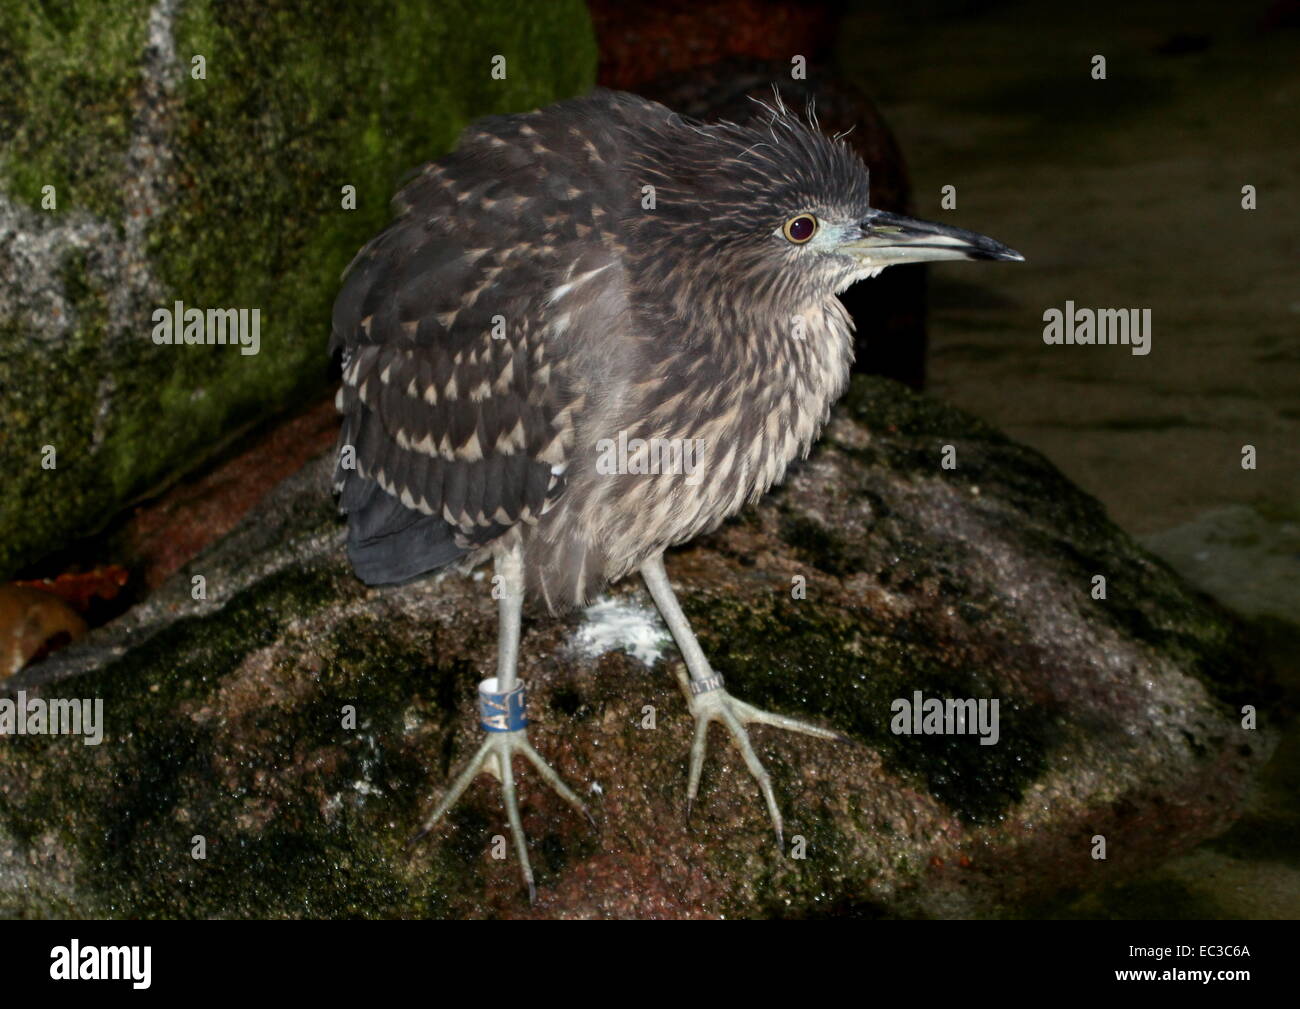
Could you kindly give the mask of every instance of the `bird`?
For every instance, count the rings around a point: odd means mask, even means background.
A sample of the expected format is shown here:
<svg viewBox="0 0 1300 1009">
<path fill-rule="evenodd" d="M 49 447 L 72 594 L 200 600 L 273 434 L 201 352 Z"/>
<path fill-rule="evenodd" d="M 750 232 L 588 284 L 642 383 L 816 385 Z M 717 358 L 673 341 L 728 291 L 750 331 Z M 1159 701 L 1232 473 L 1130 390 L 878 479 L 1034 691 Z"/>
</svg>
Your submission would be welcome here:
<svg viewBox="0 0 1300 1009">
<path fill-rule="evenodd" d="M 698 793 L 711 722 L 721 723 L 757 784 L 781 850 L 784 825 L 769 775 L 752 746 L 747 725 L 767 725 L 827 740 L 843 740 L 834 730 L 754 707 L 732 694 L 706 657 L 676 597 L 664 564 L 665 551 L 701 536 L 765 494 L 813 445 L 850 378 L 853 324 L 835 295 L 893 264 L 942 260 L 1024 261 L 1019 253 L 984 235 L 871 208 L 868 169 L 842 140 L 820 132 L 813 108 L 797 115 L 775 94 L 748 122 L 700 122 L 632 94 L 600 89 L 529 112 L 488 116 L 466 126 L 453 151 L 413 172 L 394 198 L 394 219 L 347 266 L 333 309 L 330 348 L 342 362 L 336 405 L 342 416 L 333 486 L 347 523 L 346 552 L 356 574 L 369 585 L 404 583 L 447 568 L 465 572 L 491 561 L 498 620 L 496 670 L 478 685 L 483 742 L 453 780 L 413 841 L 428 834 L 484 770 L 496 776 L 529 901 L 537 892 L 519 810 L 512 758 L 518 755 L 579 814 L 596 823 L 583 802 L 527 740 L 527 686 L 517 676 L 524 597 L 557 614 L 589 602 L 610 583 L 639 572 L 685 663 L 675 668 L 694 720 L 686 793 L 687 816 Z"/>
</svg>

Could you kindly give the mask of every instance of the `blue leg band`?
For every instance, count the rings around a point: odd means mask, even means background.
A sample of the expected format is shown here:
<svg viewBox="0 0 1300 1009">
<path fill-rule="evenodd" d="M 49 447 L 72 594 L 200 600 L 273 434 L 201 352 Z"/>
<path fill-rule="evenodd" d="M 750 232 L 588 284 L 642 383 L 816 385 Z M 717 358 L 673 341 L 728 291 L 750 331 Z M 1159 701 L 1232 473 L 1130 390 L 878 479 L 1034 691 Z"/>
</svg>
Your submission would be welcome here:
<svg viewBox="0 0 1300 1009">
<path fill-rule="evenodd" d="M 508 732 L 521 730 L 527 726 L 526 708 L 527 692 L 526 685 L 520 682 L 512 690 L 505 692 L 497 692 L 497 679 L 493 677 L 481 682 L 479 688 L 479 709 L 481 726 L 487 732 Z"/>
</svg>

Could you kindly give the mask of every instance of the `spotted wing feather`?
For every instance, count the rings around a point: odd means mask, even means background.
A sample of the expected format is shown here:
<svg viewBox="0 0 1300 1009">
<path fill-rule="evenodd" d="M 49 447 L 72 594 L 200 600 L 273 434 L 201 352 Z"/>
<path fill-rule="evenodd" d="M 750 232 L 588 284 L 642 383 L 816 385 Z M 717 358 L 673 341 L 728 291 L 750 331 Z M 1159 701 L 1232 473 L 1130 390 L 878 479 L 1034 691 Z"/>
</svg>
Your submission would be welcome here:
<svg viewBox="0 0 1300 1009">
<path fill-rule="evenodd" d="M 465 181 L 483 177 L 481 160 L 499 154 L 489 179 L 498 180 L 520 164 L 512 149 L 478 144 L 427 167 L 398 197 L 401 216 L 363 250 L 350 268 L 334 308 L 332 348 L 342 350 L 343 382 L 336 401 L 344 418 L 336 480 L 342 509 L 349 514 L 349 554 L 359 575 L 370 584 L 405 580 L 445 565 L 490 542 L 520 522 L 535 523 L 565 489 L 562 473 L 578 402 L 564 382 L 561 342 L 547 342 L 547 292 L 560 282 L 555 248 L 539 248 L 522 236 L 544 234 L 528 229 L 508 185 Z"/>
</svg>

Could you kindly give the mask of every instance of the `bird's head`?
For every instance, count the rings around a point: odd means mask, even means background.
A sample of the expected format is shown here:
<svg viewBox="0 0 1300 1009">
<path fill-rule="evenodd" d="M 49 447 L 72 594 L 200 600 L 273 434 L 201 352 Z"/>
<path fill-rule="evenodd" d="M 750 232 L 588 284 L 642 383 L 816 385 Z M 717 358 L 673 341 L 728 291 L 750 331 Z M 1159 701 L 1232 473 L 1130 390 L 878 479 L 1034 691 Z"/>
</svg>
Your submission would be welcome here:
<svg viewBox="0 0 1300 1009">
<path fill-rule="evenodd" d="M 655 130 L 641 131 L 627 154 L 633 176 L 654 189 L 630 220 L 645 279 L 680 293 L 689 288 L 687 304 L 698 311 L 702 298 L 741 298 L 782 308 L 794 302 L 827 297 L 894 264 L 961 259 L 1023 261 L 1021 254 L 986 236 L 946 225 L 918 220 L 870 207 L 868 168 L 846 143 L 812 128 L 778 103 L 751 125 L 699 123 L 671 114 Z"/>
</svg>

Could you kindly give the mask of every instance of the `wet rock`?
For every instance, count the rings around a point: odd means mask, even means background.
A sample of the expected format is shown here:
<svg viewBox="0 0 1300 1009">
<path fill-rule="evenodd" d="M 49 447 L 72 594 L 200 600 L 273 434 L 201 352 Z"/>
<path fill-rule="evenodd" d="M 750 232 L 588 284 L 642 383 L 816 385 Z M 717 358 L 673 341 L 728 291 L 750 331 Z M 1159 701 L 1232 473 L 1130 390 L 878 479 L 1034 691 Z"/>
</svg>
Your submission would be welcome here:
<svg viewBox="0 0 1300 1009">
<path fill-rule="evenodd" d="M 461 127 L 478 115 L 531 108 L 588 89 L 595 79 L 595 41 L 583 4 L 404 0 L 362 13 L 355 4 L 316 3 L 306 33 L 299 7 L 282 1 L 229 5 L 200 0 L 82 0 L 58 5 L 5 5 L 0 12 L 0 468 L 0 577 L 100 526 L 131 500 L 194 466 L 268 414 L 295 405 L 324 387 L 330 310 L 340 272 L 361 245 L 389 220 L 389 200 L 402 173 L 450 149 Z M 246 310 L 249 326 L 242 346 L 154 344 L 155 312 L 180 302 L 188 311 Z M 505 79 L 492 79 L 492 60 L 499 53 L 507 58 Z M 251 323 L 256 309 L 260 326 L 254 354 Z M 345 207 L 348 186 L 355 188 L 355 210 Z"/>
<path fill-rule="evenodd" d="M 70 737 L 0 737 L 0 914 L 36 916 L 930 916 L 1005 915 L 1136 873 L 1227 828 L 1274 737 L 1241 728 L 1241 705 L 1268 708 L 1268 693 L 1253 646 L 1231 618 L 1110 524 L 1101 508 L 1037 455 L 970 417 L 880 379 L 858 378 L 814 457 L 763 503 L 670 558 L 667 566 L 706 649 L 736 695 L 758 705 L 836 726 L 852 739 L 841 745 L 755 728 L 755 744 L 773 775 L 793 857 L 778 858 L 755 783 L 717 729 L 691 825 L 682 816 L 691 722 L 671 671 L 678 660 L 638 583 L 620 583 L 598 607 L 560 619 L 528 613 L 520 672 L 531 684 L 532 741 L 592 806 L 600 826 L 593 831 L 521 765 L 523 815 L 539 883 L 539 905 L 528 908 L 512 857 L 493 859 L 492 839 L 506 831 L 495 782 L 483 776 L 429 839 L 406 846 L 456 767 L 477 745 L 473 692 L 494 664 L 495 609 L 485 577 L 448 575 L 397 588 L 367 590 L 347 570 L 322 458 L 280 486 L 236 529 L 128 615 L 17 677 L 29 697 L 103 698 L 106 740 L 92 747 Z M 895 700 L 922 697 L 999 699 L 997 745 L 966 735 L 902 735 L 890 730 Z M 956 469 L 941 468 L 945 445 L 955 448 Z M 1097 575 L 1106 578 L 1106 599 L 1092 598 Z"/>
</svg>

